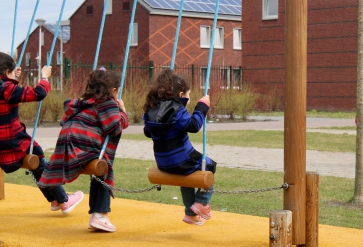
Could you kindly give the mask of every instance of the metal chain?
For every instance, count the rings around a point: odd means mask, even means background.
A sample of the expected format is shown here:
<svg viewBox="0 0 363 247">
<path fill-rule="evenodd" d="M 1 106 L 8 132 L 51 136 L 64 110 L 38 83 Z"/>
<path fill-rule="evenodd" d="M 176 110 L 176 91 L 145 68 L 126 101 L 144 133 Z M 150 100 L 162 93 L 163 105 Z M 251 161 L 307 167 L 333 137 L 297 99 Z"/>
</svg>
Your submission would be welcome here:
<svg viewBox="0 0 363 247">
<path fill-rule="evenodd" d="M 288 189 L 288 185 L 289 184 L 285 183 L 284 184 L 278 187 L 263 188 L 259 189 L 241 190 L 231 191 L 227 191 L 209 190 L 205 190 L 204 192 L 219 194 L 242 194 L 253 193 L 264 192 L 276 190 L 283 189 Z"/>
<path fill-rule="evenodd" d="M 125 189 L 121 188 L 117 188 L 110 185 L 100 179 L 94 175 L 92 175 L 92 179 L 94 179 L 102 184 L 104 188 L 112 190 L 114 190 L 129 193 L 141 193 L 145 192 L 150 191 L 156 188 L 158 190 L 162 189 L 161 188 L 161 185 L 155 185 L 149 188 L 134 190 Z"/>
</svg>

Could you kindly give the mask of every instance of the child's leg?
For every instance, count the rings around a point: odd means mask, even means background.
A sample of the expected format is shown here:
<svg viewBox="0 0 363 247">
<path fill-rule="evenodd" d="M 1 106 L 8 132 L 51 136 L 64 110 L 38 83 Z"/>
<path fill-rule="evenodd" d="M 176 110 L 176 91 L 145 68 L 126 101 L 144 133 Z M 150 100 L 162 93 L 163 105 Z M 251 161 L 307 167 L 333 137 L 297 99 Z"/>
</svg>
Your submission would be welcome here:
<svg viewBox="0 0 363 247">
<path fill-rule="evenodd" d="M 62 186 L 56 186 L 52 188 L 43 188 L 39 187 L 39 188 L 49 203 L 55 200 L 59 203 L 63 203 L 67 201 L 68 197 Z M 45 158 L 40 158 L 39 163 L 40 161 L 39 167 L 35 170 L 31 171 L 36 181 L 39 182 L 39 181 L 47 162 L 46 162 Z"/>
<path fill-rule="evenodd" d="M 208 192 L 202 192 L 201 189 L 198 189 L 195 196 L 195 202 L 200 203 L 204 205 L 210 204 L 209 203 L 212 196 L 212 193 Z M 212 187 L 208 189 L 211 190 L 213 190 L 214 189 L 214 185 L 212 185 Z"/>
<path fill-rule="evenodd" d="M 110 193 L 108 189 L 104 188 L 102 184 L 94 179 L 91 179 L 90 188 L 89 205 L 90 207 L 89 214 L 96 213 L 94 212 L 101 213 L 107 213 L 111 211 L 110 206 Z M 97 177 L 100 179 L 103 181 L 103 177 Z"/>
<path fill-rule="evenodd" d="M 202 192 L 199 188 L 198 190 L 195 197 L 195 203 L 192 205 L 190 209 L 196 214 L 197 214 L 207 220 L 211 218 L 212 217 L 211 210 L 209 202 L 211 198 L 212 194 L 213 193 L 207 192 Z M 208 190 L 213 190 L 214 186 L 213 186 Z"/>
<path fill-rule="evenodd" d="M 195 203 L 196 195 L 195 190 L 194 188 L 180 187 L 182 197 L 183 201 L 183 203 L 185 206 L 185 214 L 189 216 L 193 216 L 197 215 L 189 208 Z"/>
</svg>

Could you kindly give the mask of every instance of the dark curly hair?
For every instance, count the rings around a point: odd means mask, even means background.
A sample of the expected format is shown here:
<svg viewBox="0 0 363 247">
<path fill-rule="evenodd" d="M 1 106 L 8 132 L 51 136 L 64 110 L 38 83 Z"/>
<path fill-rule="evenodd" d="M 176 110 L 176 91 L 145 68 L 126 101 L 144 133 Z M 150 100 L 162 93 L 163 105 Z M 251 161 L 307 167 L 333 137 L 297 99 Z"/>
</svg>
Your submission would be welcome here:
<svg viewBox="0 0 363 247">
<path fill-rule="evenodd" d="M 16 66 L 16 64 L 12 57 L 5 53 L 1 52 L 0 53 L 0 75 L 5 76 L 6 76 L 6 72 L 8 71 L 8 73 L 9 73 L 15 70 Z"/>
<path fill-rule="evenodd" d="M 98 102 L 103 102 L 112 98 L 112 89 L 114 88 L 118 88 L 119 86 L 120 76 L 118 76 L 115 72 L 111 71 L 97 70 L 95 70 L 90 73 L 89 78 L 87 82 L 85 93 L 80 97 L 85 100 L 92 98 L 93 98 Z"/>
<path fill-rule="evenodd" d="M 188 82 L 182 76 L 176 75 L 169 69 L 164 69 L 158 76 L 154 82 L 147 96 L 146 101 L 143 107 L 144 112 L 146 113 L 150 107 L 155 108 L 159 106 L 159 102 L 171 99 L 175 99 L 179 98 L 179 93 L 181 92 L 185 93 L 190 90 L 190 86 Z"/>
</svg>

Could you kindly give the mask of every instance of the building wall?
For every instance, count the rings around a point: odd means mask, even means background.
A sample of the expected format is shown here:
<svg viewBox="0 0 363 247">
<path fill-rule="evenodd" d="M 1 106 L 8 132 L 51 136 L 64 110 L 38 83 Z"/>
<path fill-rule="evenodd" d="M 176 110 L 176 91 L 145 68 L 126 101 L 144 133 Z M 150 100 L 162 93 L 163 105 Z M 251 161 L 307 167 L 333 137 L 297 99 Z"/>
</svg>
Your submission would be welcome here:
<svg viewBox="0 0 363 247">
<path fill-rule="evenodd" d="M 307 109 L 344 110 L 353 110 L 356 106 L 357 54 L 358 28 L 358 0 L 349 0 L 345 1 L 335 0 L 324 0 L 318 1 L 308 0 L 307 57 Z M 243 80 L 255 84 L 262 93 L 267 93 L 272 86 L 277 87 L 283 90 L 284 79 L 285 29 L 285 1 L 279 0 L 279 13 L 278 20 L 262 21 L 262 0 L 260 1 L 251 1 L 242 6 L 243 26 Z"/>
<path fill-rule="evenodd" d="M 23 74 L 22 79 L 24 82 L 28 78 L 29 81 L 38 81 L 38 68 L 37 61 L 36 57 L 39 50 L 39 27 L 37 27 L 29 36 L 25 51 L 24 52 L 21 65 Z M 54 34 L 49 31 L 44 27 L 42 27 L 42 31 L 44 34 L 44 44 L 41 48 L 41 68 L 47 64 L 47 52 L 50 52 L 54 37 Z M 52 56 L 52 61 L 50 65 L 52 66 L 52 75 L 56 77 L 60 75 L 60 65 L 57 65 L 57 52 L 60 51 L 60 40 L 57 38 Z M 17 47 L 18 60 L 20 58 L 21 52 L 23 48 L 24 42 Z M 30 52 L 30 66 L 26 66 L 26 54 Z M 63 44 L 63 50 L 66 54 L 68 50 L 67 44 Z"/>
<path fill-rule="evenodd" d="M 200 43 L 200 25 L 213 27 L 213 19 L 183 17 L 181 23 L 177 53 L 175 61 L 176 64 L 186 65 L 195 64 L 207 64 L 210 48 L 201 48 Z M 152 60 L 156 63 L 169 65 L 171 62 L 177 23 L 177 16 L 170 16 L 150 15 L 150 60 Z M 241 66 L 241 59 L 242 55 L 240 50 L 233 50 L 233 28 L 241 28 L 241 21 L 233 21 L 219 20 L 217 23 L 217 27 L 224 27 L 224 48 L 220 49 L 214 48 L 212 65 Z"/>
<path fill-rule="evenodd" d="M 93 64 L 95 59 L 96 52 L 103 10 L 103 1 L 89 0 L 83 4 L 71 18 L 71 42 L 70 40 L 71 51 L 69 55 L 73 63 Z M 102 38 L 98 58 L 98 65 L 106 65 L 110 62 L 118 64 L 122 64 L 124 59 L 131 15 L 131 11 L 123 11 L 122 3 L 126 1 L 113 1 L 113 7 L 112 14 L 106 15 Z M 148 14 L 144 8 L 137 4 L 136 14 L 134 21 L 138 23 L 139 29 L 139 40 L 146 40 L 148 36 Z M 145 60 L 147 52 L 148 46 L 144 46 L 130 47 L 129 61 L 139 62 Z M 93 6 L 93 14 L 88 16 L 87 12 L 87 6 Z"/>
</svg>

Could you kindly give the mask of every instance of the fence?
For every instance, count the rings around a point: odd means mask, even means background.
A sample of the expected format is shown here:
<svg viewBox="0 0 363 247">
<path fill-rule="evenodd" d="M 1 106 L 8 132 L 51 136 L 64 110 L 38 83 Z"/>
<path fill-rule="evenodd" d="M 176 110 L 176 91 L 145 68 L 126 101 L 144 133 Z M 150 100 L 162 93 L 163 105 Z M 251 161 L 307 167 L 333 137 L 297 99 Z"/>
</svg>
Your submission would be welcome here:
<svg viewBox="0 0 363 247">
<path fill-rule="evenodd" d="M 231 88 L 238 89 L 242 87 L 242 68 L 234 66 L 212 66 L 210 74 L 210 83 L 218 82 L 221 88 Z M 162 70 L 171 67 L 168 65 L 155 65 L 153 61 L 146 64 L 131 64 L 127 66 L 127 73 L 126 80 L 131 82 L 135 78 L 142 78 L 151 82 L 155 76 Z M 206 80 L 207 66 L 203 65 L 175 65 L 174 70 L 176 73 L 188 78 L 192 83 L 194 85 L 204 86 Z M 72 64 L 69 59 L 65 59 L 65 79 L 85 77 L 92 71 L 93 66 L 84 64 Z M 107 65 L 101 65 L 109 70 L 113 70 L 118 72 L 122 72 L 122 65 L 115 65 L 111 62 Z"/>
</svg>

